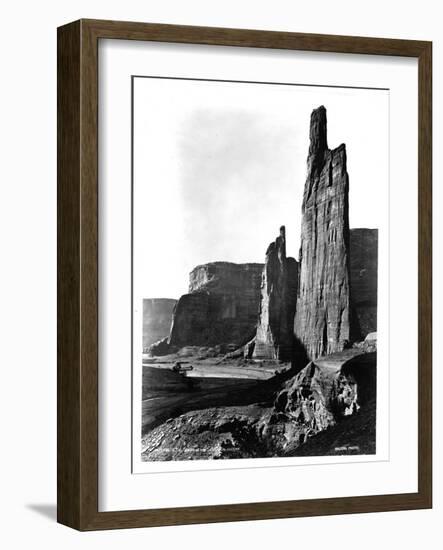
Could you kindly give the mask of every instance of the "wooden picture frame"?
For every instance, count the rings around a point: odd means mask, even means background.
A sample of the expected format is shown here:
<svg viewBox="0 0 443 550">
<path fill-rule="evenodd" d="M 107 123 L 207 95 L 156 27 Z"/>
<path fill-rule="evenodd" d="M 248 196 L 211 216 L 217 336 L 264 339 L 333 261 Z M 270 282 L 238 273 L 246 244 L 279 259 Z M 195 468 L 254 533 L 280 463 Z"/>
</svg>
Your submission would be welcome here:
<svg viewBox="0 0 443 550">
<path fill-rule="evenodd" d="M 431 42 L 372 38 L 322 35 L 93 20 L 80 20 L 58 28 L 58 459 L 58 522 L 80 530 L 90 530 L 217 522 L 430 508 L 432 504 L 432 376 L 431 372 L 432 260 L 431 186 L 432 172 L 432 48 Z M 418 59 L 419 118 L 418 123 L 418 217 L 419 221 L 418 274 L 419 315 L 418 400 L 418 491 L 413 493 L 319 499 L 109 512 L 98 512 L 98 198 L 98 41 L 104 38 L 242 47 L 412 57 Z"/>
</svg>

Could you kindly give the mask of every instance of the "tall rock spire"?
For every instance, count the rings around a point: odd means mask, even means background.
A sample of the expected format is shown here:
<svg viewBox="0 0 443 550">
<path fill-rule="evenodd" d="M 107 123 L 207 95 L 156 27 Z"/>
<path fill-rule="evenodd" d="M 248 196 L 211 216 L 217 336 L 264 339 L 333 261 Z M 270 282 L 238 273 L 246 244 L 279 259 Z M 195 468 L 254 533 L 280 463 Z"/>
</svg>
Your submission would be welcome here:
<svg viewBox="0 0 443 550">
<path fill-rule="evenodd" d="M 309 159 L 313 159 L 316 155 L 323 156 L 328 147 L 327 142 L 327 123 L 326 110 L 324 106 L 320 106 L 311 113 L 310 130 L 310 134 Z"/>
<path fill-rule="evenodd" d="M 285 227 L 281 226 L 278 238 L 268 246 L 266 253 L 265 265 L 263 271 L 261 289 L 260 312 L 255 341 L 253 358 L 269 359 L 290 360 L 292 356 L 293 344 L 293 333 L 292 328 L 295 310 L 297 277 L 297 263 L 295 259 L 286 257 L 286 240 Z"/>
<path fill-rule="evenodd" d="M 346 150 L 343 144 L 333 150 L 328 149 L 326 109 L 322 106 L 313 111 L 311 115 L 309 155 L 307 161 L 307 177 L 305 185 L 302 208 L 301 246 L 300 250 L 299 283 L 294 329 L 296 340 L 302 347 L 309 359 L 314 359 L 322 355 L 343 350 L 350 338 L 350 280 L 348 194 L 349 184 L 346 166 Z"/>
</svg>

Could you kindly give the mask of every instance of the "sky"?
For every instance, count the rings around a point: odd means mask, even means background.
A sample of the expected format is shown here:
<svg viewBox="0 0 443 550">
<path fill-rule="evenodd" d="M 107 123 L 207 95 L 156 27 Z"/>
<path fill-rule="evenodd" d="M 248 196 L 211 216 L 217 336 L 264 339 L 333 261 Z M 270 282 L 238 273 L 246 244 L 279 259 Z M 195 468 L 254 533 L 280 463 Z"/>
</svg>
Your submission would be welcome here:
<svg viewBox="0 0 443 550">
<path fill-rule="evenodd" d="M 148 78 L 134 78 L 134 181 L 134 276 L 144 298 L 176 298 L 187 292 L 189 273 L 196 265 L 214 261 L 263 262 L 267 245 L 277 237 L 280 225 L 286 225 L 287 254 L 298 259 L 301 219 L 301 202 L 306 176 L 306 164 L 309 142 L 309 121 L 312 110 L 323 104 L 327 110 L 329 148 L 346 143 L 350 189 L 350 227 L 379 228 L 382 223 L 379 203 L 388 200 L 389 154 L 389 92 L 385 90 L 370 90 L 288 85 Z"/>
</svg>

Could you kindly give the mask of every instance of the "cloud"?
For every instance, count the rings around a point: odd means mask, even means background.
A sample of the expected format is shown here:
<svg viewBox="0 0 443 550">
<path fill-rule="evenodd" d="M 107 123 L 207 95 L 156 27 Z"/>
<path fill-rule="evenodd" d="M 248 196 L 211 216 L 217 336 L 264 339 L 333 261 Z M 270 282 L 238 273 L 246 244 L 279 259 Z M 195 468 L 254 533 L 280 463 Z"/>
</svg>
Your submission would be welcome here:
<svg viewBox="0 0 443 550">
<path fill-rule="evenodd" d="M 208 261 L 219 260 L 242 261 L 262 261 L 267 245 L 282 224 L 289 223 L 288 197 L 293 197 L 292 216 L 298 211 L 296 189 L 302 182 L 297 182 L 296 177 L 300 145 L 297 124 L 290 120 L 244 109 L 196 109 L 182 124 L 179 139 L 180 171 L 182 180 L 181 191 L 182 206 L 185 218 L 185 240 L 192 241 L 195 253 Z"/>
</svg>

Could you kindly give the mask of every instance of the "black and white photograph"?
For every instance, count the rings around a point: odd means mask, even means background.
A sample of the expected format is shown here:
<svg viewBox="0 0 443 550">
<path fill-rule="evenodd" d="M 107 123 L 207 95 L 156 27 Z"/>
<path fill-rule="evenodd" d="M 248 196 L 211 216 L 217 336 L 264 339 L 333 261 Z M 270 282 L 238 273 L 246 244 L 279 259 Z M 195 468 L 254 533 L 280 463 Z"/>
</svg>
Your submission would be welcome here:
<svg viewBox="0 0 443 550">
<path fill-rule="evenodd" d="M 380 89 L 356 89 L 273 83 L 172 79 L 138 75 L 132 81 L 133 197 L 133 382 L 142 401 L 134 409 L 134 454 L 139 463 L 304 457 L 374 458 L 377 453 L 377 432 L 386 410 L 376 400 L 386 400 L 387 388 L 382 387 L 389 364 L 376 358 L 379 339 L 385 343 L 386 309 L 379 309 L 379 245 L 388 232 L 387 212 L 389 191 L 389 90 Z"/>
<path fill-rule="evenodd" d="M 438 2 L 394 3 L 377 0 L 365 5 L 347 0 L 310 2 L 230 0 L 218 3 L 199 0 L 36 2 L 24 1 L 4 4 L 2 113 L 4 193 L 2 197 L 2 420 L 2 547 L 8 550 L 44 545 L 46 550 L 146 548 L 224 550 L 246 544 L 256 550 L 272 550 L 276 544 L 335 550 L 349 544 L 363 550 L 398 546 L 403 550 L 432 549 L 441 535 L 443 495 L 436 471 L 443 459 L 443 399 L 439 398 L 443 369 L 432 365 L 443 354 L 442 333 L 443 202 L 442 167 L 441 111 L 443 42 Z"/>
</svg>

